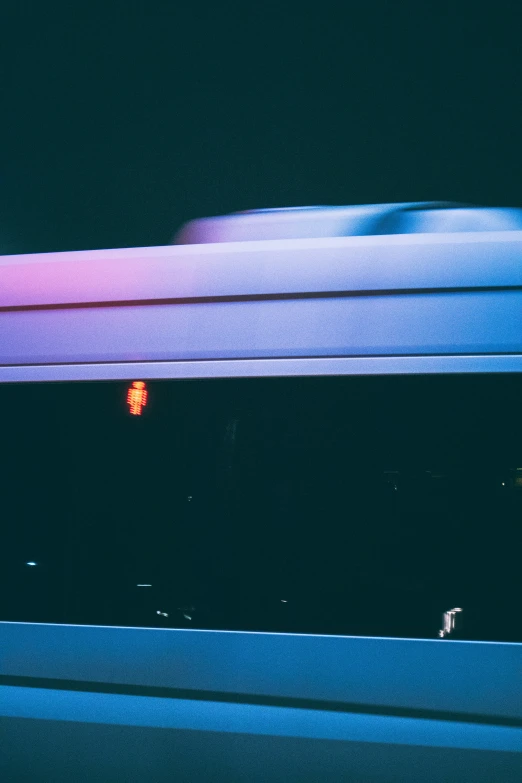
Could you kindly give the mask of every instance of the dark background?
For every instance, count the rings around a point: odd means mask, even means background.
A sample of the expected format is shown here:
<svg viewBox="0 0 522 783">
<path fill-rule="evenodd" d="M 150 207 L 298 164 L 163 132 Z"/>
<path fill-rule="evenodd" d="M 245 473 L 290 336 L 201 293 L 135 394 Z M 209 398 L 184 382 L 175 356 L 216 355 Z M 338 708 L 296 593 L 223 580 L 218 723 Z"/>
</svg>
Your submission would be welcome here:
<svg viewBox="0 0 522 783">
<path fill-rule="evenodd" d="M 0 253 L 166 244 L 184 220 L 252 208 L 322 204 L 350 204 L 410 200 L 447 199 L 489 205 L 522 206 L 520 122 L 522 58 L 519 52 L 522 15 L 518 2 L 493 4 L 392 1 L 324 4 L 135 2 L 4 2 L 0 15 L 2 106 L 0 133 Z"/>
</svg>

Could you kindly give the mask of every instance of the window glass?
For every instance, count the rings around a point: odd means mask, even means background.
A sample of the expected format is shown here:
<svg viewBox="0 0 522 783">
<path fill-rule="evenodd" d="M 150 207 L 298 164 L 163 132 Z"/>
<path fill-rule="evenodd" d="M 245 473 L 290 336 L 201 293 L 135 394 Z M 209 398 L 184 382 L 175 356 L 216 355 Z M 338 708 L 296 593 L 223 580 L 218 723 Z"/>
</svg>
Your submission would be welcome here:
<svg viewBox="0 0 522 783">
<path fill-rule="evenodd" d="M 515 375 L 405 376 L 148 381 L 141 387 L 129 382 L 0 384 L 0 407 L 3 416 L 0 453 L 1 523 L 0 619 L 19 621 L 434 638 L 522 641 L 522 626 L 519 609 L 522 512 L 522 377 Z"/>
</svg>

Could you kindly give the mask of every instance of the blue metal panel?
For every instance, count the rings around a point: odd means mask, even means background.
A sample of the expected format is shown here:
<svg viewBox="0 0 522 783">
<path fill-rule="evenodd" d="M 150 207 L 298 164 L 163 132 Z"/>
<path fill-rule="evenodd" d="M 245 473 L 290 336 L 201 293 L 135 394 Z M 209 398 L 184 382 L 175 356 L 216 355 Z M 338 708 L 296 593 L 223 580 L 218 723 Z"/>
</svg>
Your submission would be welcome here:
<svg viewBox="0 0 522 783">
<path fill-rule="evenodd" d="M 522 291 L 362 297 L 276 301 L 139 306 L 41 311 L 0 312 L 0 364 L 22 364 L 76 362 L 100 362 L 317 356 L 336 356 L 392 354 L 522 353 Z"/>
<path fill-rule="evenodd" d="M 77 680 L 87 691 L 65 682 L 61 688 L 14 685 L 0 686 L 0 727 L 6 751 L 0 759 L 0 769 L 6 780 L 173 780 L 207 780 L 212 769 L 212 780 L 284 781 L 351 780 L 437 781 L 443 779 L 487 783 L 491 780 L 518 781 L 522 772 L 522 735 L 519 691 L 522 645 L 225 632 L 65 626 L 0 623 L 3 676 Z M 194 694 L 187 698 L 100 692 L 106 684 L 181 688 Z M 277 699 L 284 696 L 323 700 L 322 707 L 278 706 Z M 365 704 L 412 710 L 411 716 L 363 712 Z M 437 718 L 436 709 L 458 710 L 459 715 Z M 424 718 L 413 715 L 419 706 L 428 712 Z M 342 700 L 348 701 L 354 709 L 338 709 Z M 273 703 L 259 704 L 259 696 L 272 698 Z M 210 686 L 217 697 L 204 697 Z"/>
<path fill-rule="evenodd" d="M 0 719 L 3 753 L 0 757 L 0 774 L 3 780 L 19 783 L 70 783 L 113 782 L 140 783 L 144 781 L 188 783 L 212 780 L 212 783 L 317 783 L 321 781 L 349 781 L 380 783 L 395 781 L 406 783 L 453 781 L 460 783 L 519 783 L 522 777 L 522 753 L 488 749 L 494 736 L 489 735 L 482 749 L 476 750 L 464 745 L 463 734 L 475 734 L 472 727 L 451 723 L 442 728 L 446 735 L 455 734 L 454 744 L 448 747 L 408 744 L 388 741 L 391 731 L 386 731 L 382 720 L 371 739 L 346 741 L 295 736 L 268 735 L 240 732 L 171 729 L 126 725 L 124 715 L 119 713 L 124 722 L 117 724 L 76 722 L 70 719 L 78 708 L 77 694 L 67 694 L 61 720 L 16 718 Z M 306 715 L 295 721 L 293 728 L 318 733 L 330 717 L 314 714 L 308 723 Z M 367 721 L 343 715 L 340 721 L 346 734 L 355 726 L 357 735 L 368 737 L 364 732 Z M 98 716 L 111 716 L 112 700 L 99 695 L 96 707 Z M 277 711 L 273 707 L 266 717 L 276 729 Z M 411 735 L 420 734 L 424 727 L 411 720 Z M 431 726 L 423 730 L 433 738 L 439 727 Z M 222 709 L 222 722 L 226 723 L 227 713 Z M 175 701 L 170 712 L 178 711 Z"/>
<path fill-rule="evenodd" d="M 363 742 L 500 751 L 522 752 L 522 727 L 484 725 L 457 721 L 426 720 L 400 717 L 261 705 L 138 696 L 5 686 L 0 686 L 0 715 L 11 718 L 22 718 L 172 729 L 304 738 L 320 740 L 341 740 L 347 742 Z"/>
<path fill-rule="evenodd" d="M 503 373 L 522 372 L 522 355 L 478 355 L 349 357 L 231 360 L 177 361 L 169 362 L 135 362 L 121 363 L 0 366 L 0 382 L 93 381 L 102 380 L 155 379 L 223 378 L 364 375 L 467 373 Z"/>
<path fill-rule="evenodd" d="M 4 622 L 0 624 L 1 675 L 146 686 L 258 696 L 404 708 L 517 719 L 522 720 L 522 702 L 520 698 L 522 663 L 522 645 L 505 643 L 457 642 L 262 633 L 54 625 Z"/>
</svg>

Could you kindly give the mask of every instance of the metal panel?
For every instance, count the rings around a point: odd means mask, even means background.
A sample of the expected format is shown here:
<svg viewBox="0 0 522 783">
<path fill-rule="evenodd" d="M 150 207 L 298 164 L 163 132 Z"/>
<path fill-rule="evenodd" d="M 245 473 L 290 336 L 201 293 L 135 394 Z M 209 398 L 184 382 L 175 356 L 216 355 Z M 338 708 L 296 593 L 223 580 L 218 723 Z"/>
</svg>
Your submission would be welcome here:
<svg viewBox="0 0 522 783">
<path fill-rule="evenodd" d="M 399 354 L 522 353 L 522 291 L 494 292 L 335 298 L 304 300 L 165 305 L 8 312 L 0 313 L 0 364 L 25 364 L 79 362 L 163 361 L 174 360 Z"/>
<path fill-rule="evenodd" d="M 223 731 L 160 727 L 164 712 L 179 723 L 187 719 L 185 705 L 176 701 L 158 706 L 158 700 L 136 700 L 129 697 L 115 710 L 114 699 L 106 695 L 97 695 L 94 710 L 99 722 L 75 722 L 75 715 L 83 717 L 81 693 L 61 693 L 59 720 L 38 717 L 41 701 L 53 706 L 53 691 L 36 695 L 31 708 L 30 700 L 19 698 L 17 705 L 30 707 L 30 717 L 0 719 L 0 730 L 5 751 L 0 758 L 0 777 L 18 783 L 68 783 L 115 782 L 194 783 L 211 780 L 215 783 L 317 783 L 323 781 L 434 783 L 445 781 L 464 783 L 520 783 L 522 776 L 522 753 L 499 749 L 508 746 L 508 734 L 514 743 L 517 730 L 403 719 L 375 718 L 370 722 L 367 716 L 296 712 L 290 723 L 292 734 L 283 736 L 281 708 L 266 708 L 265 723 L 272 726 L 273 734 L 262 734 L 262 720 L 256 724 L 257 732 L 231 731 L 230 705 L 197 703 L 199 722 L 208 721 L 218 712 Z M 340 725 L 345 740 L 323 738 L 332 722 Z M 155 722 L 155 726 L 132 725 L 132 717 L 137 711 Z"/>
<path fill-rule="evenodd" d="M 227 694 L 231 697 L 270 697 L 274 699 L 300 699 L 304 709 L 307 701 L 318 701 L 326 709 L 326 703 L 345 704 L 352 710 L 372 706 L 385 715 L 392 708 L 451 713 L 458 719 L 478 717 L 522 721 L 522 703 L 520 699 L 522 648 L 520 644 L 442 641 L 241 632 L 76 626 L 1 622 L 0 626 L 1 670 L 2 676 L 58 679 L 69 681 L 176 689 L 180 698 L 190 698 L 190 692 L 200 691 L 202 698 Z"/>
<path fill-rule="evenodd" d="M 136 362 L 118 363 L 0 366 L 0 382 L 92 381 L 136 379 L 171 379 L 306 376 L 417 374 L 466 373 L 497 373 L 522 372 L 522 354 L 517 355 L 447 356 L 416 356 L 304 358 L 276 359 L 179 361 L 169 362 Z"/>
<path fill-rule="evenodd" d="M 221 243 L 217 244 L 39 254 L 0 257 L 0 307 L 16 307 L 33 305 L 242 296 L 301 293 L 518 286 L 522 286 L 522 231 L 402 235 Z"/>
</svg>

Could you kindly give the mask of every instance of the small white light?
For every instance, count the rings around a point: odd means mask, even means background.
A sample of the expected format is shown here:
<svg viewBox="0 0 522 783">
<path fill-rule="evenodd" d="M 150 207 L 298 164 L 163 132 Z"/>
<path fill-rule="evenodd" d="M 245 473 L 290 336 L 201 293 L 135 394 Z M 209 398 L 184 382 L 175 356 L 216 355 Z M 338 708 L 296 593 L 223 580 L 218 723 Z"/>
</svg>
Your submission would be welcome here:
<svg viewBox="0 0 522 783">
<path fill-rule="evenodd" d="M 150 587 L 153 585 L 149 584 L 137 584 L 137 587 Z"/>
<path fill-rule="evenodd" d="M 286 603 L 287 603 L 287 599 L 281 599 L 281 602 Z"/>
<path fill-rule="evenodd" d="M 502 482 L 502 486 L 505 486 L 505 482 Z"/>
<path fill-rule="evenodd" d="M 168 617 L 168 613 L 159 611 L 160 610 L 157 610 L 156 614 L 166 617 Z"/>
<path fill-rule="evenodd" d="M 33 561 L 30 561 L 26 563 L 26 565 L 31 566 L 36 566 L 37 564 L 37 563 Z"/>
</svg>

